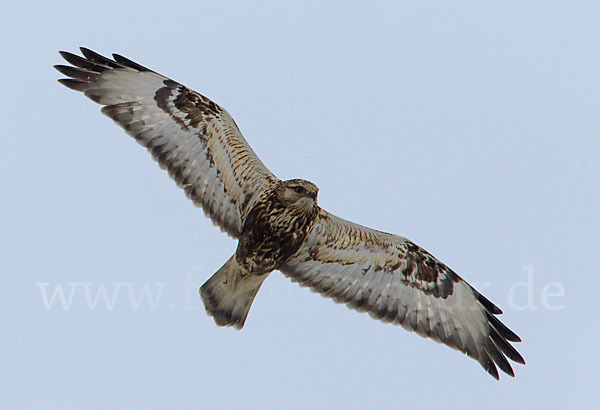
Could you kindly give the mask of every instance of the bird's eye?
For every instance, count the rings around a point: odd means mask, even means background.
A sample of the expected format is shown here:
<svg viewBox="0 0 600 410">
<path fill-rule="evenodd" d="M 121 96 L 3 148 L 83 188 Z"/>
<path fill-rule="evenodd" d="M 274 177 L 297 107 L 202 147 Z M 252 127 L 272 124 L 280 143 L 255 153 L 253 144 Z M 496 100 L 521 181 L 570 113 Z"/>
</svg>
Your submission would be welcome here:
<svg viewBox="0 0 600 410">
<path fill-rule="evenodd" d="M 296 186 L 292 189 L 298 194 L 306 194 L 306 189 L 300 186 Z"/>
</svg>

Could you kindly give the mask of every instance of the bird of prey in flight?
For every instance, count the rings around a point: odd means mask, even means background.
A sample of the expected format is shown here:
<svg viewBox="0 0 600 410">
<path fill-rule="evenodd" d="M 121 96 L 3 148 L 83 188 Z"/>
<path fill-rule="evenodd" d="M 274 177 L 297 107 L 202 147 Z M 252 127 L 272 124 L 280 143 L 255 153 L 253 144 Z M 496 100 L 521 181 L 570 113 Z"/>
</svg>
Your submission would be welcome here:
<svg viewBox="0 0 600 410">
<path fill-rule="evenodd" d="M 373 318 L 398 325 L 456 349 L 477 360 L 489 374 L 498 379 L 497 367 L 511 376 L 515 376 L 507 358 L 524 365 L 524 360 L 510 342 L 519 342 L 520 338 L 496 317 L 503 312 L 448 267 L 422 248 L 406 238 L 361 226 L 338 217 L 319 207 L 317 203 L 318 187 L 303 179 L 281 180 L 272 174 L 253 151 L 227 111 L 209 99 L 181 84 L 117 54 L 111 59 L 81 47 L 82 56 L 66 52 L 59 52 L 70 65 L 55 65 L 56 69 L 69 78 L 58 81 L 103 106 L 101 110 L 151 153 L 158 163 L 221 230 L 238 240 L 237 250 L 199 290 L 208 314 L 213 317 L 217 325 L 242 329 L 252 303 L 263 282 L 273 270 L 278 270 L 295 282 L 360 312 L 368 312 Z"/>
</svg>

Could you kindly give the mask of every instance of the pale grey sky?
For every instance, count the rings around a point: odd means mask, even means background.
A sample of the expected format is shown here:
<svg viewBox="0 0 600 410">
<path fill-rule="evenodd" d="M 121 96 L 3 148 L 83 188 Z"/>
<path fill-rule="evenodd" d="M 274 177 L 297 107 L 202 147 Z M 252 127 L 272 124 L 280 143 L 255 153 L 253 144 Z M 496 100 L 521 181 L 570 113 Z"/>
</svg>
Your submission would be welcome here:
<svg viewBox="0 0 600 410">
<path fill-rule="evenodd" d="M 106 2 L 91 4 L 55 1 L 5 5 L 2 26 L 4 91 L 0 109 L 4 125 L 3 140 L 0 263 L 4 281 L 0 291 L 1 358 L 0 407 L 14 409 L 139 409 L 243 408 L 247 409 L 416 408 L 423 409 L 588 408 L 596 399 L 598 376 L 597 340 L 600 335 L 595 281 L 600 244 L 600 147 L 598 127 L 600 100 L 600 3 L 543 1 L 323 2 Z M 226 107 L 264 163 L 281 178 L 303 177 L 320 186 L 320 204 L 331 212 L 364 225 L 407 236 L 441 259 L 503 309 L 503 321 L 524 339 L 518 346 L 528 365 L 514 365 L 516 377 L 494 381 L 474 361 L 453 350 L 324 299 L 274 273 L 265 283 L 242 331 L 218 328 L 204 312 L 196 290 L 235 250 L 235 242 L 217 230 L 136 143 L 99 112 L 99 106 L 55 82 L 61 76 L 50 66 L 61 63 L 57 50 L 75 51 L 82 45 L 108 55 L 115 51 L 193 88 Z M 59 289 L 65 291 L 65 304 L 50 296 Z"/>
</svg>

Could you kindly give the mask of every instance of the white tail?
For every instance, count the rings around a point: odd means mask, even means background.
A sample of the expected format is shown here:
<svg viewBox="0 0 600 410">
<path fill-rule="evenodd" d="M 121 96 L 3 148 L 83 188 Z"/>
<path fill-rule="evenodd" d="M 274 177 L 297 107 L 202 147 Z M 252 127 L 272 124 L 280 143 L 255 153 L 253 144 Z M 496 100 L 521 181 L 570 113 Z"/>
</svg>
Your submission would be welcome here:
<svg viewBox="0 0 600 410">
<path fill-rule="evenodd" d="M 268 274 L 258 276 L 249 274 L 237 261 L 234 254 L 200 289 L 200 293 L 208 315 L 213 317 L 217 325 L 222 326 L 232 326 L 238 329 L 242 329 L 254 298 Z"/>
</svg>

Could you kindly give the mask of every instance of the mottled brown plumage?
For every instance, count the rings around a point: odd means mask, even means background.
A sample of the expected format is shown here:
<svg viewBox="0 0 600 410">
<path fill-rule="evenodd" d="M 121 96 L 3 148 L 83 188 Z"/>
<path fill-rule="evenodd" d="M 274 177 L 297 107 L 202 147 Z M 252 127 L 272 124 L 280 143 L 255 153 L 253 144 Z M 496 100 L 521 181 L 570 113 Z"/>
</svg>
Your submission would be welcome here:
<svg viewBox="0 0 600 410">
<path fill-rule="evenodd" d="M 147 149 L 197 206 L 201 206 L 208 217 L 225 232 L 239 240 L 236 252 L 200 289 L 207 312 L 218 325 L 241 328 L 244 324 L 253 300 L 269 273 L 278 270 L 300 284 L 359 311 L 367 312 L 374 318 L 393 323 L 461 351 L 478 361 L 493 377 L 498 378 L 497 366 L 509 375 L 514 375 L 507 358 L 519 363 L 525 361 L 510 343 L 520 341 L 519 337 L 498 320 L 501 310 L 435 257 L 406 238 L 370 229 L 339 218 L 317 207 L 317 186 L 305 180 L 281 181 L 271 173 L 254 153 L 227 111 L 199 93 L 117 54 L 110 59 L 81 47 L 83 57 L 66 52 L 60 53 L 72 66 L 58 65 L 54 68 L 70 78 L 58 80 L 66 86 L 81 92 L 103 106 L 102 111 Z"/>
<path fill-rule="evenodd" d="M 316 198 L 318 190 L 314 184 L 304 180 L 296 179 L 277 183 L 263 193 L 246 218 L 244 223 L 236 252 L 236 257 L 239 263 L 252 274 L 257 275 L 268 273 L 276 269 L 298 250 L 302 244 L 318 213 Z"/>
</svg>

